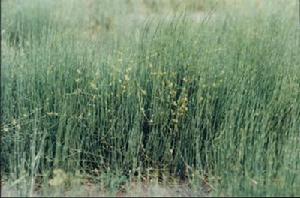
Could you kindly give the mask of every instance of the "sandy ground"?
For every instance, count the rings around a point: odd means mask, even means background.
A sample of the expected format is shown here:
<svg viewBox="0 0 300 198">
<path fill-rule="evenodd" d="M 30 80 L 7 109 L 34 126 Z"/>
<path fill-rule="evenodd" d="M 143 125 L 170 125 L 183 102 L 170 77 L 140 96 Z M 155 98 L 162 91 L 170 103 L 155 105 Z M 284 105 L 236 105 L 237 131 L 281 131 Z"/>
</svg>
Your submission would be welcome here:
<svg viewBox="0 0 300 198">
<path fill-rule="evenodd" d="M 160 196 L 169 197 L 193 197 L 198 196 L 202 197 L 203 196 L 207 197 L 209 195 L 204 189 L 195 191 L 191 190 L 188 186 L 184 185 L 174 185 L 164 186 L 156 184 L 138 184 L 134 185 L 134 183 L 127 191 L 121 192 L 121 191 L 113 193 L 106 192 L 104 191 L 100 191 L 98 186 L 94 185 L 86 185 L 78 186 L 74 188 L 68 190 L 50 189 L 43 193 L 37 191 L 32 194 L 33 197 L 40 197 L 45 196 L 58 197 L 62 196 L 63 197 L 73 196 L 84 197 L 104 197 L 108 196 L 119 197 L 162 197 Z M 1 197 L 10 197 L 29 196 L 25 194 L 22 194 L 20 190 L 17 190 L 13 188 L 9 188 L 4 185 L 1 190 Z"/>
</svg>

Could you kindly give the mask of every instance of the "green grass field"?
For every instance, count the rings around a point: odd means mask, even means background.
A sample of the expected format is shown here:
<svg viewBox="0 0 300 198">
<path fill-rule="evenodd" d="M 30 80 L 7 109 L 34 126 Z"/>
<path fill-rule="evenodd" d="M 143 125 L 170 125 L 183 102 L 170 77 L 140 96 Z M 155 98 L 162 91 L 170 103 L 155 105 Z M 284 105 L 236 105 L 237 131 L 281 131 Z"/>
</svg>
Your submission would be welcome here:
<svg viewBox="0 0 300 198">
<path fill-rule="evenodd" d="M 204 192 L 208 195 L 223 196 L 300 196 L 300 89 L 299 2 L 295 0 L 286 1 L 280 0 L 269 1 L 257 0 L 246 1 L 186 0 L 62 0 L 2 0 L 1 5 L 1 159 L 2 185 L 18 196 L 32 196 L 38 192 L 49 195 L 91 184 L 111 195 L 121 192 L 130 192 L 130 185 L 150 184 L 165 185 L 184 183 L 193 192 Z"/>
</svg>

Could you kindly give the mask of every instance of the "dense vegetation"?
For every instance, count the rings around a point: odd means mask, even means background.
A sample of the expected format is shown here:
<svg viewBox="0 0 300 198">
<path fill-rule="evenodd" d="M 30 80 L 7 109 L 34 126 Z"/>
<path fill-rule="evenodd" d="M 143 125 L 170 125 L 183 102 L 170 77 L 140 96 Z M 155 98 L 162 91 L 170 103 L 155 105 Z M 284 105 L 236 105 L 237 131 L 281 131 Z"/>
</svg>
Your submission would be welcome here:
<svg viewBox="0 0 300 198">
<path fill-rule="evenodd" d="M 178 1 L 91 1 L 29 1 L 3 1 L 1 13 L 2 28 L 1 85 L 2 118 L 1 129 L 1 163 L 3 178 L 16 184 L 28 181 L 28 193 L 39 183 L 47 183 L 53 176 L 53 170 L 74 174 L 83 174 L 98 178 L 98 182 L 112 179 L 109 175 L 117 174 L 117 186 L 135 177 L 180 178 L 190 183 L 193 188 L 200 188 L 204 180 L 215 195 L 257 195 L 261 196 L 284 195 L 294 196 L 300 194 L 300 86 L 299 31 L 297 1 L 245 2 L 233 5 L 211 1 Z M 203 13 L 204 18 L 196 21 L 189 17 L 192 12 Z M 146 16 L 144 20 L 138 10 L 142 4 Z M 182 10 L 181 4 L 186 4 L 186 9 Z M 159 9 L 162 2 L 166 8 Z"/>
</svg>

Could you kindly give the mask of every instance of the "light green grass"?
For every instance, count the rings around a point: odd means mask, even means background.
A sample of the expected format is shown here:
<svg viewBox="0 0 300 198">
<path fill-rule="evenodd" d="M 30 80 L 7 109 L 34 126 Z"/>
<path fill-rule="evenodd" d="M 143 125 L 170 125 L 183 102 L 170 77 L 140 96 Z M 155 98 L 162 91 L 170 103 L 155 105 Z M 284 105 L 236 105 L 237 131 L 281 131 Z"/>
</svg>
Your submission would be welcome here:
<svg viewBox="0 0 300 198">
<path fill-rule="evenodd" d="M 249 2 L 241 1 L 237 4 L 214 4 L 215 1 L 203 1 L 203 8 L 208 18 L 202 22 L 191 20 L 188 14 L 196 12 L 187 6 L 173 8 L 139 22 L 126 22 L 133 16 L 140 17 L 142 8 L 154 13 L 150 6 L 139 1 L 132 3 L 123 0 L 120 6 L 116 1 L 85 1 L 4 1 L 2 7 L 2 26 L 1 89 L 2 93 L 1 154 L 2 171 L 8 183 L 29 181 L 24 193 L 32 193 L 37 182 L 47 184 L 53 177 L 53 170 L 61 169 L 71 175 L 76 173 L 91 175 L 110 190 L 128 182 L 138 173 L 141 178 L 149 175 L 150 168 L 157 170 L 156 177 L 186 178 L 194 190 L 200 189 L 205 177 L 214 195 L 300 196 L 300 74 L 298 6 L 296 1 Z M 124 175 L 115 180 L 105 176 L 111 174 Z M 101 173 L 98 177 L 94 169 Z M 212 8 L 215 14 L 209 14 Z M 172 19 L 166 21 L 166 15 Z"/>
</svg>

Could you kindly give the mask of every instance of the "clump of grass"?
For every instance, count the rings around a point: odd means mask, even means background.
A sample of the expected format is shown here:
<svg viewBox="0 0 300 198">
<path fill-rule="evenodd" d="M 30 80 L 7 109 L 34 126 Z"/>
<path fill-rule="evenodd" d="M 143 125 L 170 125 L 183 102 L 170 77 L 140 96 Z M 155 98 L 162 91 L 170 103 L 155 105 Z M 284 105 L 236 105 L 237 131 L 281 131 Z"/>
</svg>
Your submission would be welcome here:
<svg viewBox="0 0 300 198">
<path fill-rule="evenodd" d="M 159 170 L 156 177 L 161 178 L 166 175 L 189 181 L 192 186 L 205 185 L 217 195 L 254 195 L 261 196 L 284 195 L 299 195 L 300 174 L 299 165 L 300 90 L 299 29 L 295 20 L 295 9 L 287 14 L 284 10 L 293 8 L 294 4 L 283 5 L 280 12 L 275 4 L 270 4 L 278 11 L 276 15 L 263 3 L 257 12 L 236 12 L 230 15 L 225 8 L 213 21 L 193 22 L 187 16 L 175 17 L 171 20 L 156 19 L 124 34 L 117 28 L 101 34 L 92 42 L 78 30 L 75 22 L 69 26 L 48 16 L 53 7 L 44 6 L 43 11 L 33 2 L 34 9 L 19 10 L 17 16 L 7 11 L 5 17 L 15 25 L 4 24 L 1 84 L 2 98 L 2 116 L 1 131 L 2 141 L 1 166 L 3 173 L 16 182 L 26 179 L 31 180 L 26 191 L 32 193 L 38 176 L 45 181 L 55 181 L 55 170 L 62 170 L 74 173 L 79 171 L 96 176 L 94 170 L 101 170 L 103 185 L 116 189 L 133 176 L 144 177 L 149 169 Z M 122 179 L 112 179 L 123 174 Z M 43 18 L 50 23 L 40 22 Z M 13 25 L 24 28 L 15 29 Z M 25 43 L 14 46 L 21 41 Z"/>
</svg>

